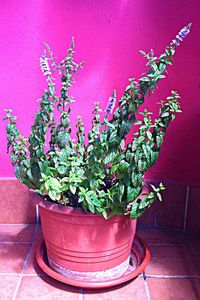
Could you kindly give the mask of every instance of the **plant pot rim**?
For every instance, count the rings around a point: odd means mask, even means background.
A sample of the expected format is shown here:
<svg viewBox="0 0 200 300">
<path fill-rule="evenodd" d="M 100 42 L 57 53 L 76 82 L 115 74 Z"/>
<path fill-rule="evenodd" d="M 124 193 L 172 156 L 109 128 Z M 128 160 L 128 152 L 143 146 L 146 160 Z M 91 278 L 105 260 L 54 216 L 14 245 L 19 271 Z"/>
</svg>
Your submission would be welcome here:
<svg viewBox="0 0 200 300">
<path fill-rule="evenodd" d="M 57 203 L 52 202 L 47 200 L 45 200 L 45 198 L 37 193 L 33 190 L 30 190 L 34 197 L 33 197 L 35 202 L 39 205 L 39 207 L 52 211 L 56 213 L 67 215 L 82 217 L 93 218 L 100 218 L 106 221 L 111 219 L 112 218 L 118 218 L 123 216 L 124 217 L 130 218 L 130 216 L 126 215 L 115 215 L 110 218 L 106 219 L 101 215 L 89 212 L 85 212 L 82 208 L 78 207 L 67 206 Z"/>
</svg>

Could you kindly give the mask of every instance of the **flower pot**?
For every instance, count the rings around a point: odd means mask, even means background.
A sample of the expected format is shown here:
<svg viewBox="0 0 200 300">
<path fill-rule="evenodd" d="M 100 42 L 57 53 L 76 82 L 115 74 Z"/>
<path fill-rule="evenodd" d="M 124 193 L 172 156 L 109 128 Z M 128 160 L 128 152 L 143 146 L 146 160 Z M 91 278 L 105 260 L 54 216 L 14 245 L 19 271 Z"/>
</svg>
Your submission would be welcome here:
<svg viewBox="0 0 200 300">
<path fill-rule="evenodd" d="M 38 202 L 39 206 L 41 221 L 43 235 L 46 246 L 49 265 L 55 270 L 65 276 L 76 277 L 105 278 L 121 276 L 128 268 L 131 248 L 135 233 L 136 221 L 132 221 L 129 216 L 114 216 L 107 220 L 100 216 L 85 212 L 78 208 L 67 207 L 46 201 L 42 199 Z"/>
</svg>

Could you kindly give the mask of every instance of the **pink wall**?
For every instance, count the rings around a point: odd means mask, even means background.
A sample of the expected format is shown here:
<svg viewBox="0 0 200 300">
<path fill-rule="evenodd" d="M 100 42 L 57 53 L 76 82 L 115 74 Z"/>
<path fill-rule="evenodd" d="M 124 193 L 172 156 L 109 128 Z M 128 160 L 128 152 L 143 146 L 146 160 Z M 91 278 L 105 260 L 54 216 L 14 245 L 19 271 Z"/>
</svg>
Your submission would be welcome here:
<svg viewBox="0 0 200 300">
<path fill-rule="evenodd" d="M 166 1 L 154 0 L 150 1 L 146 0 L 103 0 L 99 1 L 89 0 L 48 0 L 22 1 L 9 0 L 0 2 L 0 116 L 2 120 L 4 108 L 13 108 L 14 112 L 18 117 L 18 124 L 21 131 L 24 135 L 28 135 L 33 119 L 33 115 L 38 106 L 36 100 L 41 96 L 45 82 L 39 68 L 39 58 L 43 49 L 43 41 L 49 42 L 57 58 L 62 58 L 73 35 L 76 42 L 77 60 L 84 60 L 86 64 L 84 70 L 80 71 L 74 91 L 77 101 L 74 107 L 74 122 L 76 114 L 82 114 L 88 129 L 90 125 L 92 105 L 93 101 L 101 100 L 103 109 L 114 88 L 117 88 L 118 97 L 120 97 L 127 83 L 128 77 L 138 77 L 144 69 L 145 60 L 139 55 L 138 50 L 143 49 L 147 51 L 152 47 L 159 55 L 182 26 L 192 22 L 193 26 L 191 34 L 178 50 L 174 60 L 174 66 L 169 71 L 168 79 L 161 82 L 159 92 L 148 100 L 145 106 L 150 110 L 157 111 L 156 101 L 168 95 L 171 89 L 178 90 L 182 97 L 181 103 L 183 111 L 170 127 L 157 164 L 148 172 L 147 177 L 162 179 L 191 184 L 200 184 L 199 170 L 200 166 L 200 141 L 199 137 L 200 127 L 199 83 L 200 49 L 199 33 L 200 29 L 200 9 L 199 0 L 170 0 Z M 5 124 L 0 123 L 1 140 L 0 147 L 0 177 L 13 177 L 13 171 L 6 150 Z"/>
</svg>

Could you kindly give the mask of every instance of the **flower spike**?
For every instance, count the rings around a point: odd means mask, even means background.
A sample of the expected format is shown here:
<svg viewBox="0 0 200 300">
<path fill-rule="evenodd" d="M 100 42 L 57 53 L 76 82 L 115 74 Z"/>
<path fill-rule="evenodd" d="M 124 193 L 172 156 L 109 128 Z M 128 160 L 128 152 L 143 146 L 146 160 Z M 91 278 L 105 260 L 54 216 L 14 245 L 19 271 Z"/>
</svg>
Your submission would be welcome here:
<svg viewBox="0 0 200 300">
<path fill-rule="evenodd" d="M 171 44 L 173 44 L 174 46 L 178 46 L 180 45 L 180 41 L 181 43 L 185 37 L 189 34 L 190 30 L 190 29 L 192 25 L 190 22 L 188 25 L 182 28 L 176 36 L 176 39 L 173 40 Z"/>
<path fill-rule="evenodd" d="M 114 90 L 113 94 L 110 98 L 109 96 L 109 99 L 106 110 L 105 111 L 107 115 L 111 113 L 112 113 L 113 110 L 115 106 L 116 102 L 116 90 Z"/>
<path fill-rule="evenodd" d="M 42 72 L 44 76 L 50 76 L 51 74 L 50 68 L 48 63 L 48 59 L 44 56 L 43 56 L 41 57 L 40 58 L 40 65 Z"/>
</svg>

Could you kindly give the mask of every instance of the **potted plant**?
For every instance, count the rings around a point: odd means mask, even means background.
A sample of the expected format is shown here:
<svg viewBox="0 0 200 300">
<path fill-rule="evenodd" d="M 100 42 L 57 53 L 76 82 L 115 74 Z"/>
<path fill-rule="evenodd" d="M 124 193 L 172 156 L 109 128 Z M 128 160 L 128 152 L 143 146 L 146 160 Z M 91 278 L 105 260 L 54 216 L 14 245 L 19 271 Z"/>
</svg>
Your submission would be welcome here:
<svg viewBox="0 0 200 300">
<path fill-rule="evenodd" d="M 102 272 L 113 270 L 112 274 L 119 276 L 125 272 L 128 266 L 131 247 L 135 231 L 135 223 L 130 220 L 136 220 L 157 198 L 161 200 L 161 191 L 165 188 L 161 182 L 158 187 L 151 185 L 152 190 L 148 193 L 142 191 L 144 173 L 156 162 L 168 126 L 175 117 L 176 113 L 181 111 L 178 101 L 179 97 L 178 92 L 172 91 L 170 96 L 164 101 L 160 101 L 160 109 L 158 118 L 152 121 L 151 112 L 145 110 L 139 114 L 142 118 L 136 119 L 136 113 L 148 94 L 153 93 L 160 79 L 164 78 L 167 66 L 172 64 L 172 58 L 178 45 L 190 31 L 191 23 L 180 31 L 176 37 L 159 57 L 155 57 L 153 50 L 148 53 L 140 51 L 147 60 L 148 71 L 137 81 L 131 77 L 123 95 L 116 105 L 116 90 L 110 98 L 104 114 L 100 108 L 99 103 L 95 103 L 91 129 L 85 138 L 84 123 L 79 115 L 76 127 L 76 133 L 77 139 L 73 139 L 71 133 L 70 115 L 72 107 L 73 98 L 70 93 L 75 73 L 84 65 L 74 61 L 74 41 L 73 39 L 67 55 L 61 62 L 57 63 L 49 46 L 45 44 L 46 48 L 40 60 L 41 69 L 46 79 L 48 86 L 40 100 L 40 107 L 36 114 L 30 135 L 27 140 L 22 136 L 16 126 L 16 117 L 12 115 L 12 110 L 8 109 L 4 120 L 8 120 L 7 131 L 7 148 L 11 150 L 11 160 L 15 170 L 16 177 L 24 184 L 41 196 L 39 201 L 42 229 L 47 249 L 49 263 L 53 269 L 67 276 L 87 276 L 103 277 Z M 54 75 L 57 71 L 61 78 L 60 92 L 56 94 Z M 126 137 L 134 124 L 137 129 L 131 142 L 126 142 Z"/>
</svg>

